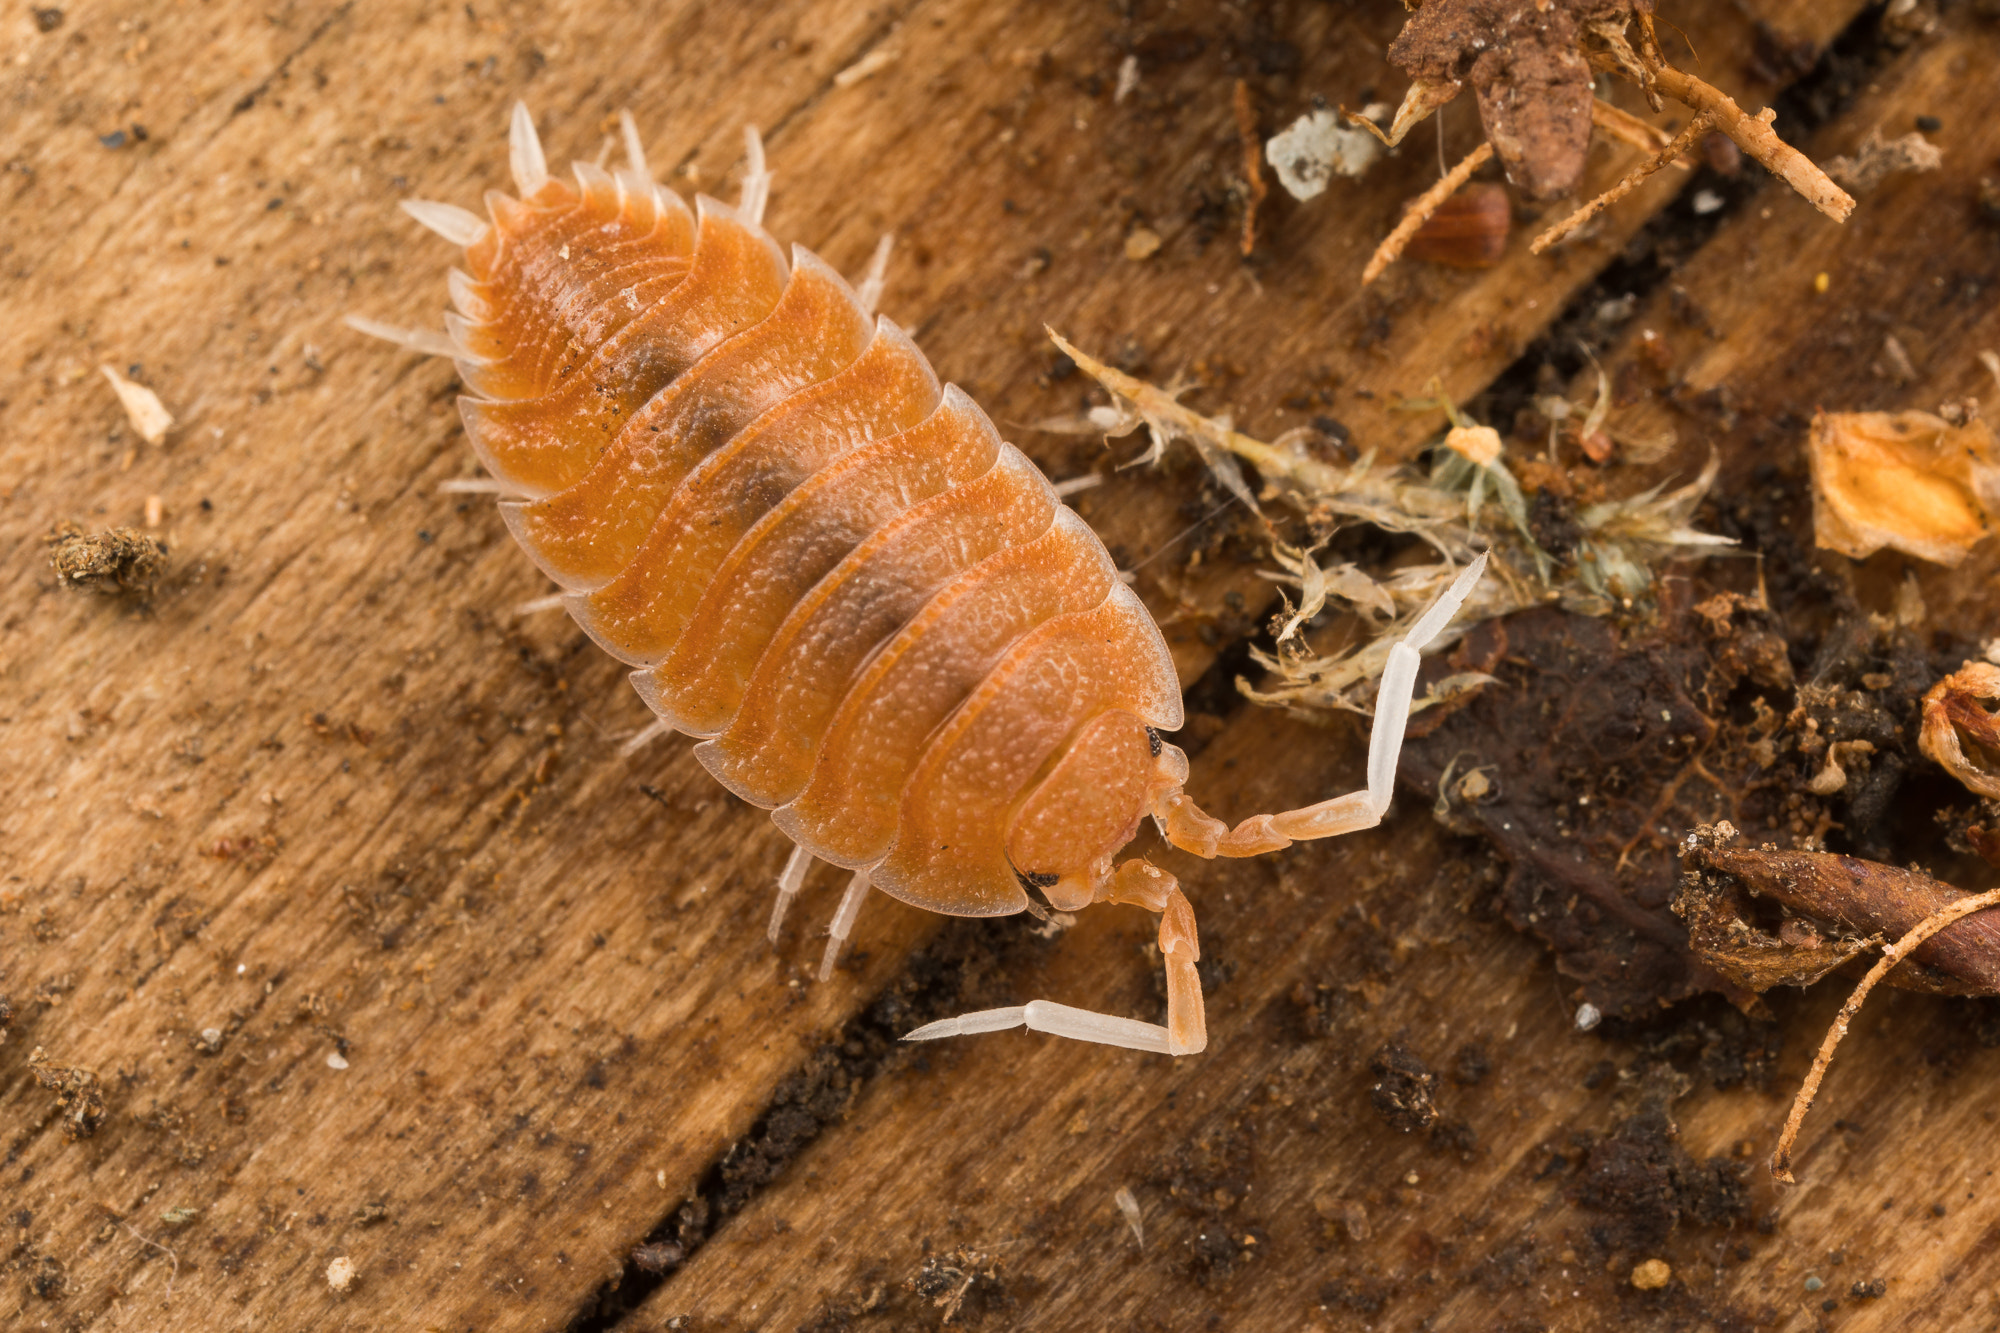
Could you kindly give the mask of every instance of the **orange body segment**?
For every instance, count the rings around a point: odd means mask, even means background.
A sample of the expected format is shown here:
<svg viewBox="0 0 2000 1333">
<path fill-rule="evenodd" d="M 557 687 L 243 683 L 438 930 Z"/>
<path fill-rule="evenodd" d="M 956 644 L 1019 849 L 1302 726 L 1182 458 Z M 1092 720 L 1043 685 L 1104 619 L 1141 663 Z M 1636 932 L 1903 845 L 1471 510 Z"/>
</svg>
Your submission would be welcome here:
<svg viewBox="0 0 2000 1333">
<path fill-rule="evenodd" d="M 768 808 L 789 800 L 808 780 L 821 736 L 867 656 L 916 615 L 933 594 L 959 574 L 1000 551 L 1032 541 L 1047 530 L 1059 505 L 1044 477 L 1016 450 L 1007 447 L 987 473 L 908 509 L 859 546 L 800 599 L 763 653 L 730 727 L 696 753 L 712 774 L 746 799 Z"/>
<path fill-rule="evenodd" d="M 927 363 L 894 323 L 882 321 L 863 356 L 833 378 L 792 395 L 702 462 L 681 484 L 631 561 L 611 582 L 572 603 L 572 613 L 606 651 L 635 666 L 655 665 L 689 622 L 718 569 L 755 523 L 814 474 L 864 444 L 914 427 L 937 408 L 941 390 Z"/>
<path fill-rule="evenodd" d="M 1146 809 L 1157 740 L 1138 717 L 1118 709 L 1099 714 L 1055 753 L 1015 815 L 1006 840 L 1010 862 L 1021 874 L 1036 877 L 1041 888 L 1052 878 L 1080 875 L 1130 842 Z"/>
<path fill-rule="evenodd" d="M 1035 627 L 1059 615 L 1089 610 L 1101 604 L 1116 582 L 1116 571 L 1097 538 L 1073 512 L 1063 509 L 1042 537 L 991 556 L 941 591 L 862 667 L 827 728 L 807 787 L 772 816 L 797 844 L 838 865 L 857 867 L 878 861 L 894 839 L 903 791 L 932 734 L 992 670 L 1009 648 Z"/>
<path fill-rule="evenodd" d="M 793 492 L 750 531 L 718 573 L 693 620 L 656 669 L 633 677 L 643 697 L 676 728 L 695 736 L 712 736 L 727 726 L 762 654 L 793 607 L 853 550 L 910 507 L 991 470 L 1003 446 L 986 417 L 962 393 L 947 388 L 942 405 L 920 426 L 846 455 Z"/>
<path fill-rule="evenodd" d="M 1006 851 L 1006 822 L 1023 790 L 1064 740 L 1084 722 L 1106 709 L 1126 709 L 1151 725 L 1174 730 L 1183 720 L 1179 688 L 1157 628 L 1137 598 L 1120 584 L 1098 608 L 1049 621 L 1021 639 L 937 733 L 904 790 L 896 842 L 874 872 L 875 886 L 917 906 L 957 915 L 996 915 L 1022 910 L 1027 903 Z"/>
<path fill-rule="evenodd" d="M 544 500 L 503 507 L 517 539 L 556 581 L 570 587 L 597 588 L 610 581 L 630 562 L 673 491 L 702 460 L 791 393 L 832 376 L 859 358 L 872 334 L 871 322 L 860 312 L 847 285 L 821 262 L 806 254 L 794 268 L 784 294 L 767 317 L 724 341 L 658 392 L 628 421 L 613 444 L 578 483 Z"/>
<path fill-rule="evenodd" d="M 703 199 L 693 258 L 683 277 L 662 279 L 663 292 L 635 287 L 629 300 L 622 295 L 610 305 L 640 304 L 640 312 L 619 321 L 616 333 L 588 346 L 581 336 L 574 341 L 580 355 L 563 364 L 551 387 L 539 397 L 505 401 L 464 400 L 460 405 L 470 440 L 490 472 L 531 495 L 547 495 L 579 482 L 612 444 L 634 412 L 720 342 L 762 320 L 777 305 L 790 276 L 781 251 L 762 229 L 745 226 L 722 206 Z"/>
</svg>

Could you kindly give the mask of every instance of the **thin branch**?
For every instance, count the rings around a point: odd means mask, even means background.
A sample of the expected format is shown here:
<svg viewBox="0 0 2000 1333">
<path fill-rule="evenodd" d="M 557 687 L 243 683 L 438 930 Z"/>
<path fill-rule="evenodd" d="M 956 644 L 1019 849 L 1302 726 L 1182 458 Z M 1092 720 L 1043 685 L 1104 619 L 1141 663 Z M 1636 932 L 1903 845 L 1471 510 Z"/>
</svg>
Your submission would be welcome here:
<svg viewBox="0 0 2000 1333">
<path fill-rule="evenodd" d="M 1671 143 L 1673 137 L 1664 130 L 1601 99 L 1593 99 L 1592 112 L 1593 123 L 1611 137 L 1650 154 L 1660 152 Z M 1689 165 L 1685 160 L 1676 159 L 1676 165 L 1686 169 Z"/>
<path fill-rule="evenodd" d="M 1616 184 L 1546 231 L 1530 244 L 1531 253 L 1540 254 L 1569 235 L 1604 209 L 1627 195 L 1647 178 L 1680 156 L 1715 125 L 1714 116 L 1704 112 L 1695 116 L 1667 147 L 1636 167 Z"/>
<path fill-rule="evenodd" d="M 1787 1117 L 1770 1165 L 1773 1178 L 1783 1184 L 1796 1184 L 1791 1168 L 1793 1144 L 1835 1051 L 1869 992 L 1906 956 L 1943 928 L 1970 914 L 2000 904 L 2000 888 L 1957 901 L 1931 915 L 1887 949 L 1844 1004 L 1825 1037 Z"/>
<path fill-rule="evenodd" d="M 1779 176 L 1823 213 L 1838 222 L 1844 222 L 1853 209 L 1854 200 L 1805 156 L 1788 145 L 1770 127 L 1776 113 L 1768 108 L 1755 117 L 1749 116 L 1730 98 L 1701 79 L 1663 64 L 1653 72 L 1657 88 L 1698 111 L 1713 117 L 1715 127 L 1774 174 Z"/>
<path fill-rule="evenodd" d="M 1364 286 L 1372 283 L 1383 271 L 1397 260 L 1411 239 L 1441 204 L 1459 189 L 1479 167 L 1493 157 L 1491 141 L 1482 141 L 1478 146 L 1412 204 L 1402 220 L 1377 249 L 1365 269 L 1361 281 Z"/>
</svg>

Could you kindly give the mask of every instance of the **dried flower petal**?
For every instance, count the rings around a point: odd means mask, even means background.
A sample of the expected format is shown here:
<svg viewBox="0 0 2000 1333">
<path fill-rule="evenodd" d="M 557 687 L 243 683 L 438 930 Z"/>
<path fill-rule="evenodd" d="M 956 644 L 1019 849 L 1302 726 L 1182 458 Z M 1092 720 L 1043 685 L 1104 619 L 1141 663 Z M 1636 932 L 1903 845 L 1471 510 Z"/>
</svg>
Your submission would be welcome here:
<svg viewBox="0 0 2000 1333">
<path fill-rule="evenodd" d="M 101 365 L 99 369 L 115 391 L 133 427 L 148 444 L 159 444 L 175 420 L 151 389 L 125 378 L 109 365 Z"/>
<path fill-rule="evenodd" d="M 1925 412 L 1820 413 L 1813 421 L 1809 445 L 1813 482 L 1816 545 L 1861 559 L 1886 546 L 1948 566 L 1958 564 L 1973 545 L 1994 530 L 1994 509 L 2000 506 L 2000 450 L 1988 425 L 1976 419 L 1958 427 Z"/>
<path fill-rule="evenodd" d="M 1941 679 L 1923 698 L 1920 749 L 1972 791 L 1983 796 L 2000 799 L 2000 710 L 2000 668 L 1983 662 L 1965 662 L 1959 671 Z"/>
</svg>

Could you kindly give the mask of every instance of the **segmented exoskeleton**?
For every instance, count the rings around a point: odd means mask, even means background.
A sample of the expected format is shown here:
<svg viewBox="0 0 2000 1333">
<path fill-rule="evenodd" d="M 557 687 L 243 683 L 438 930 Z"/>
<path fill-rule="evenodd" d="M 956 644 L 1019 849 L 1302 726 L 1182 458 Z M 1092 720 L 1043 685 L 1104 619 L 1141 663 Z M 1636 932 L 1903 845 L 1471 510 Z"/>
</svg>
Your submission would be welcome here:
<svg viewBox="0 0 2000 1333">
<path fill-rule="evenodd" d="M 1376 824 L 1386 808 L 1421 645 L 1439 632 L 1478 576 L 1482 556 L 1392 652 L 1373 729 L 1367 790 L 1227 829 L 1185 797 L 1186 757 L 1160 736 L 1183 722 L 1178 684 L 1163 637 L 1094 534 L 967 396 L 937 378 L 896 323 L 871 316 L 887 245 L 859 295 L 817 257 L 795 246 L 790 263 L 759 223 L 769 178 L 753 131 L 743 201 L 736 209 L 699 197 L 693 209 L 650 178 L 629 117 L 625 169 L 576 165 L 574 185 L 551 177 L 527 109 L 514 107 L 510 160 L 520 199 L 489 193 L 489 221 L 447 204 L 406 203 L 417 219 L 464 248 L 468 273 L 452 272 L 448 337 L 350 320 L 358 328 L 458 362 L 465 426 L 516 539 L 564 592 L 560 601 L 601 647 L 634 667 L 632 682 L 665 725 L 702 739 L 694 753 L 719 781 L 772 816 L 796 847 L 781 876 L 772 937 L 813 856 L 855 871 L 834 921 L 828 967 L 870 887 L 932 911 L 974 917 L 1117 901 L 1160 912 L 1170 1016 L 1166 1027 L 1041 1002 L 932 1023 L 912 1039 L 1016 1026 L 1181 1055 L 1206 1043 L 1192 909 L 1173 877 L 1141 860 L 1113 861 L 1149 813 L 1174 844 L 1202 856 L 1245 856 Z"/>
</svg>

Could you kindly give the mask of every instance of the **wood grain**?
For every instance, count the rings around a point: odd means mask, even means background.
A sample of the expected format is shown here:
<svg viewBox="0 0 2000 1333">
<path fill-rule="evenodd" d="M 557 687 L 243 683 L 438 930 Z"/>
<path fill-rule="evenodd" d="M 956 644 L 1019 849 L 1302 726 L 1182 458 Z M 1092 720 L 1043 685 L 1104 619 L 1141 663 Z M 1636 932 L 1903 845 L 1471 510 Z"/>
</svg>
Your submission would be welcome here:
<svg viewBox="0 0 2000 1333">
<path fill-rule="evenodd" d="M 1436 374 L 1463 399 L 1502 370 L 1666 199 L 1668 182 L 1619 205 L 1585 245 L 1471 274 L 1406 265 L 1364 298 L 1352 286 L 1367 253 L 1435 168 L 1425 146 L 1309 205 L 1268 204 L 1256 261 L 1235 257 L 1233 78 L 1254 77 L 1268 121 L 1397 82 L 1380 58 L 1400 8 L 1194 6 L 1158 14 L 956 3 L 676 5 L 646 12 L 516 5 L 67 6 L 51 32 L 21 9 L 0 20 L 9 320 L 0 325 L 0 748 L 0 986 L 16 1012 L 0 1056 L 9 1247 L 0 1318 L 30 1327 L 562 1328 L 841 1027 L 893 984 L 942 923 L 878 899 L 860 921 L 861 954 L 826 987 L 807 980 L 838 880 L 816 875 L 778 951 L 761 934 L 782 840 L 669 742 L 623 760 L 616 747 L 645 717 L 615 668 L 563 619 L 508 614 L 544 590 L 488 505 L 435 491 L 470 470 L 448 370 L 357 339 L 342 313 L 429 324 L 442 304 L 445 255 L 393 209 L 412 194 L 467 204 L 504 179 L 506 106 L 526 97 L 554 157 L 595 157 L 627 107 L 674 185 L 731 193 L 746 120 L 764 126 L 779 175 L 769 222 L 853 273 L 885 229 L 899 236 L 886 306 L 1054 477 L 1129 456 L 1024 429 L 1079 402 L 1040 335 L 1045 322 L 1162 380 L 1191 365 L 1261 434 L 1328 412 L 1392 455 L 1421 444 L 1435 417 L 1395 409 Z M 883 1296 L 883 1318 L 941 1318 L 928 1296 L 902 1290 L 931 1249 L 978 1248 L 1000 1266 L 988 1319 L 1046 1327 L 1264 1319 L 1359 1322 L 1365 1284 L 1394 1285 L 1392 1313 L 1477 1318 L 1483 1297 L 1425 1283 L 1477 1270 L 1522 1311 L 1556 1288 L 1571 1214 L 1541 1147 L 1612 1123 L 1616 1108 L 1577 1082 L 1603 1056 L 1577 1038 L 1532 947 L 1459 911 L 1471 862 L 1410 809 L 1368 840 L 1189 873 L 1218 966 L 1216 1056 L 1174 1067 L 1015 1035 L 891 1065 L 817 1144 L 627 1322 L 790 1327 Z M 1198 569 L 1161 546 L 1213 507 L 1187 466 L 1120 474 L 1078 500 L 1167 626 L 1186 683 L 1250 630 L 1265 584 L 1219 543 Z M 1195 795 L 1231 816 L 1356 782 L 1356 737 L 1217 709 Z M 1143 1013 L 1154 1003 L 1144 918 L 1103 910 L 1055 943 L 1006 935 L 1007 990 Z M 1495 1052 L 1492 1080 L 1446 1099 L 1479 1137 L 1474 1155 L 1387 1136 L 1356 1090 L 1369 1049 L 1399 1031 L 1433 1064 L 1470 1039 Z M 1946 1011 L 1897 998 L 1866 1020 L 1829 1095 L 1910 1097 L 1928 1136 L 1970 1132 L 1975 1098 L 1909 1068 Z M 156 495 L 174 569 L 146 608 L 58 589 L 38 543 L 53 522 L 138 523 Z M 1790 1311 L 1789 1268 L 1847 1226 L 1900 1235 L 1807 1162 L 1783 1234 L 1728 1271 Z M 95 1069 L 108 1106 L 97 1135 L 70 1143 L 27 1058 L 39 1046 L 55 1065 Z M 154 387 L 180 423 L 159 448 L 138 441 L 94 368 L 106 361 Z M 1703 1156 L 1765 1106 L 1746 1092 L 1683 1107 L 1683 1140 Z M 1675 15 L 1710 53 L 1752 49 L 1745 10 L 1716 2 Z M 1830 38 L 1856 5 L 1765 4 L 1753 12 L 1808 45 Z M 1289 995 L 1339 993 L 1336 1036 L 1299 1039 Z M 1958 1236 L 1969 1220 L 1924 1221 L 1944 1157 L 1888 1218 Z M 1159 1229 L 1136 1255 L 1108 1198 L 1126 1182 Z M 1884 1139 L 1835 1140 L 1869 1180 L 1909 1162 Z M 1341 1241 L 1314 1207 L 1361 1200 L 1373 1240 Z M 1772 88 L 1714 54 L 1708 75 L 1750 106 Z M 1601 1273 L 1572 1302 L 1579 1319 L 1635 1300 Z M 1124 259 L 1124 235 L 1143 224 L 1166 240 L 1149 261 Z M 1118 61 L 1143 51 L 1139 93 L 1112 103 Z M 1263 41 L 1288 42 L 1299 67 L 1258 71 Z M 1477 1269 L 1535 1233 L 1534 1265 Z M 1632 155 L 1599 149 L 1589 181 L 1613 180 Z M 870 53 L 892 57 L 858 84 L 834 79 Z M 359 1270 L 345 1295 L 323 1276 L 336 1256 Z M 1211 1217 L 1232 1239 L 1188 1260 Z M 1448 143 L 1471 135 L 1469 106 L 1445 115 Z M 1954 28 L 1926 49 L 1986 52 Z M 1695 1272 L 1720 1239 L 1690 1236 Z"/>
</svg>

